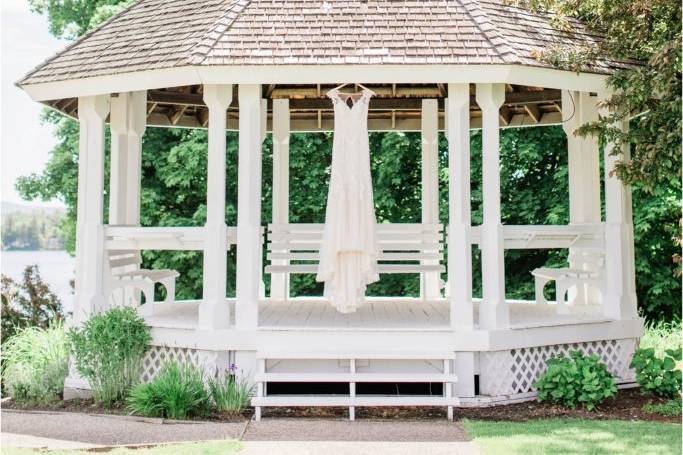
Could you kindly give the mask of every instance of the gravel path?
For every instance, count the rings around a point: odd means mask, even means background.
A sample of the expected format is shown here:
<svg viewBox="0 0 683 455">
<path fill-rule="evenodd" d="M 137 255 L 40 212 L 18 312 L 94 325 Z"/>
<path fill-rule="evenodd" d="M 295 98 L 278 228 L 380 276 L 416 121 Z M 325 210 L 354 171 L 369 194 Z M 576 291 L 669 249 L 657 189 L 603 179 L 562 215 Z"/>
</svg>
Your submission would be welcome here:
<svg viewBox="0 0 683 455">
<path fill-rule="evenodd" d="M 2 441 L 5 446 L 24 447 L 72 448 L 93 445 L 109 446 L 226 439 L 242 439 L 244 446 L 238 455 L 306 455 L 310 454 L 341 455 L 396 455 L 426 453 L 433 455 L 467 455 L 479 453 L 477 445 L 470 440 L 462 426 L 458 422 L 437 421 L 358 420 L 354 421 L 331 419 L 305 419 L 271 418 L 256 422 L 222 423 L 208 422 L 186 423 L 164 423 L 159 419 L 144 419 L 71 413 L 29 412 L 2 409 L 1 418 Z"/>
<path fill-rule="evenodd" d="M 31 413 L 2 410 L 0 427 L 3 433 L 21 434 L 68 441 L 74 441 L 108 446 L 171 442 L 228 439 L 238 439 L 242 432 L 246 423 L 182 423 L 162 424 L 156 419 L 143 421 L 115 416 L 105 416 L 74 413 Z"/>
</svg>

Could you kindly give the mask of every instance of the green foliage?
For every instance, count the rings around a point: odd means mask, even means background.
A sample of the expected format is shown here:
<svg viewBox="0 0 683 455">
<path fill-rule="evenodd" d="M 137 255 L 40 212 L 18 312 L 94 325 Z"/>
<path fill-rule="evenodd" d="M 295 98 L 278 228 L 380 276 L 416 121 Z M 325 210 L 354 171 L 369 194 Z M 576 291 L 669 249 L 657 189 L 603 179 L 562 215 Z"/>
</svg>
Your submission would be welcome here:
<svg viewBox="0 0 683 455">
<path fill-rule="evenodd" d="M 163 365 L 160 371 L 150 383 L 137 385 L 131 391 L 127 399 L 128 408 L 133 413 L 145 416 L 178 419 L 208 415 L 210 411 L 210 397 L 204 385 L 202 370 L 189 364 L 182 365 L 176 362 L 170 362 Z"/>
<path fill-rule="evenodd" d="M 682 410 L 682 405 L 680 397 L 678 398 L 669 400 L 665 403 L 648 403 L 642 406 L 642 410 L 648 413 L 658 414 L 660 415 L 673 417 L 677 416 L 681 416 Z"/>
<path fill-rule="evenodd" d="M 654 348 L 656 356 L 662 356 L 667 349 L 680 349 L 682 346 L 682 330 L 680 321 L 669 323 L 659 321 L 647 324 L 643 335 L 640 340 L 639 346 L 641 349 Z"/>
<path fill-rule="evenodd" d="M 557 14 L 556 22 L 560 28 L 567 28 L 566 16 L 580 17 L 593 29 L 605 37 L 604 43 L 597 48 L 573 49 L 559 48 L 539 57 L 554 65 L 567 68 L 567 64 L 579 63 L 569 68 L 576 70 L 592 65 L 601 55 L 620 60 L 636 59 L 643 62 L 618 71 L 607 81 L 615 93 L 605 104 L 613 111 L 593 123 L 584 126 L 579 133 L 594 135 L 631 148 L 631 157 L 619 163 L 616 170 L 618 177 L 630 183 L 638 183 L 648 193 L 663 185 L 668 186 L 681 175 L 681 80 L 681 6 L 678 0 L 517 0 L 513 2 L 532 9 L 549 10 Z M 623 132 L 615 127 L 615 122 L 630 118 L 634 114 L 641 114 L 630 122 L 630 131 Z"/>
<path fill-rule="evenodd" d="M 1 318 L 2 343 L 19 330 L 29 327 L 48 328 L 53 321 L 61 321 L 63 317 L 61 303 L 55 294 L 51 292 L 48 286 L 42 279 L 37 265 L 30 265 L 25 268 L 22 283 L 17 283 L 9 277 L 4 275 L 0 277 Z"/>
<path fill-rule="evenodd" d="M 254 386 L 248 382 L 245 378 L 240 378 L 234 375 L 226 375 L 222 378 L 209 378 L 208 385 L 211 397 L 215 406 L 218 411 L 233 414 L 238 414 L 249 405 L 251 396 L 253 395 Z"/>
<path fill-rule="evenodd" d="M 50 32 L 57 37 L 71 39 L 78 37 L 135 2 L 135 0 L 29 0 L 29 4 L 32 10 L 38 13 L 47 15 L 49 19 Z"/>
<path fill-rule="evenodd" d="M 138 382 L 143 357 L 151 338 L 150 332 L 143 319 L 131 308 L 113 308 L 86 321 L 81 328 L 70 330 L 69 336 L 77 370 L 80 375 L 87 379 L 93 391 L 93 398 L 98 402 L 108 405 L 123 398 L 129 389 Z"/>
<path fill-rule="evenodd" d="M 682 375 L 680 364 L 682 352 L 681 348 L 675 349 L 667 349 L 662 357 L 658 357 L 653 348 L 638 349 L 634 355 L 630 366 L 636 370 L 636 380 L 643 390 L 654 393 L 655 395 L 672 398 L 677 396 L 681 393 Z"/>
<path fill-rule="evenodd" d="M 30 327 L 22 329 L 3 343 L 3 365 L 2 378 L 4 387 L 14 399 L 20 402 L 44 404 L 59 399 L 63 391 L 64 380 L 68 373 L 69 346 L 67 337 L 61 322 L 56 322 L 48 328 Z"/>
<path fill-rule="evenodd" d="M 547 370 L 539 379 L 534 386 L 538 389 L 538 401 L 549 401 L 574 409 L 577 405 L 581 405 L 590 411 L 606 399 L 616 396 L 617 389 L 612 376 L 596 355 L 586 357 L 579 351 L 570 352 L 570 357 L 557 357 L 550 359 L 547 363 Z"/>
</svg>

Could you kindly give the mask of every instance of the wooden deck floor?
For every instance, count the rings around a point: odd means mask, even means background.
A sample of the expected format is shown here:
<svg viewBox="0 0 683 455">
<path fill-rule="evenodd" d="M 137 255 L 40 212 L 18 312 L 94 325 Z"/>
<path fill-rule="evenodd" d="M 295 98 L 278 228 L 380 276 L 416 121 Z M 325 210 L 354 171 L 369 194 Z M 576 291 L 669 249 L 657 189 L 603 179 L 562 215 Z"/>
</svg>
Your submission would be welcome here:
<svg viewBox="0 0 683 455">
<path fill-rule="evenodd" d="M 378 299 L 369 300 L 354 313 L 348 314 L 339 313 L 328 303 L 319 299 L 299 299 L 282 302 L 266 301 L 259 303 L 259 330 L 294 330 L 298 331 L 315 330 L 444 331 L 450 331 L 449 303 L 445 300 L 429 301 L 421 301 L 409 299 Z M 539 305 L 527 302 L 509 302 L 511 328 L 516 329 L 547 326 L 559 326 L 593 322 L 600 322 L 608 320 L 602 315 L 599 305 L 570 306 L 570 313 L 566 315 L 558 315 L 555 311 L 555 304 Z M 197 323 L 197 312 L 198 302 L 179 302 L 169 305 L 160 305 L 154 316 L 147 316 L 147 320 L 153 327 L 195 328 Z M 474 302 L 475 322 L 478 318 L 479 302 Z M 231 311 L 234 317 L 234 301 L 230 301 Z"/>
</svg>

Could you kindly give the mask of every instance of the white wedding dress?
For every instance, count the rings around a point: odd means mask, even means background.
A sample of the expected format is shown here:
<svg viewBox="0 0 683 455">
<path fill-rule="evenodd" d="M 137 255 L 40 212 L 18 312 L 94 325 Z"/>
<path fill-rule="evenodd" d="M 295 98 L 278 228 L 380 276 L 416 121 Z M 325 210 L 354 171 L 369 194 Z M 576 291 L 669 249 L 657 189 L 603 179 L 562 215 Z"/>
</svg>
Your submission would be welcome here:
<svg viewBox="0 0 683 455">
<path fill-rule="evenodd" d="M 331 174 L 317 280 L 325 282 L 324 297 L 342 313 L 354 312 L 363 300 L 367 284 L 378 281 L 377 262 L 379 251 L 376 233 L 376 223 L 370 167 L 369 145 L 367 124 L 369 99 L 374 93 L 366 88 L 353 105 L 349 106 L 336 88 L 326 94 L 333 100 L 335 118 Z"/>
</svg>

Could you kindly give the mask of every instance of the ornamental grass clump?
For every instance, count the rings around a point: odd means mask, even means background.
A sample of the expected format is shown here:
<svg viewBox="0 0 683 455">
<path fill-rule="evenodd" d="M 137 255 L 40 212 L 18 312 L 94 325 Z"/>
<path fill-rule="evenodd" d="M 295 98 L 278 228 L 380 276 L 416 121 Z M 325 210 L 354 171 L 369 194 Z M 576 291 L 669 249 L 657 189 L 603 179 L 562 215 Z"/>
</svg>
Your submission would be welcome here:
<svg viewBox="0 0 683 455">
<path fill-rule="evenodd" d="M 218 411 L 228 414 L 239 414 L 249 405 L 250 399 L 253 394 L 254 386 L 245 379 L 231 374 L 223 376 L 223 378 L 213 378 L 209 379 L 208 384 L 211 397 L 215 406 Z"/>
<path fill-rule="evenodd" d="M 164 364 L 158 373 L 150 383 L 138 385 L 131 390 L 127 400 L 128 409 L 135 414 L 151 417 L 158 417 L 174 419 L 185 419 L 189 417 L 200 417 L 208 415 L 211 409 L 209 394 L 205 388 L 202 370 L 190 364 L 183 364 L 173 361 Z"/>
<path fill-rule="evenodd" d="M 557 357 L 550 359 L 547 363 L 547 370 L 534 385 L 538 391 L 538 398 L 540 402 L 548 401 L 574 409 L 579 405 L 590 411 L 606 399 L 616 396 L 617 389 L 613 378 L 605 366 L 596 355 L 584 356 L 580 351 L 572 351 L 569 357 Z"/>
<path fill-rule="evenodd" d="M 128 392 L 139 380 L 142 360 L 151 339 L 150 331 L 141 317 L 131 308 L 113 308 L 86 321 L 81 328 L 70 330 L 69 335 L 76 369 L 81 376 L 87 379 L 92 389 L 94 400 L 106 406 L 125 398 Z"/>
<path fill-rule="evenodd" d="M 68 373 L 69 346 L 67 336 L 61 323 L 57 322 L 47 328 L 30 327 L 20 330 L 3 344 L 3 367 L 2 378 L 4 386 L 9 393 L 17 402 L 43 404 L 58 400 L 63 392 L 64 380 Z"/>
</svg>

